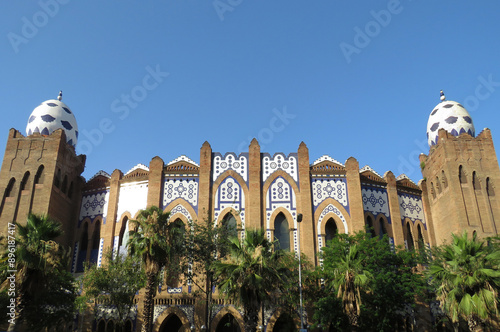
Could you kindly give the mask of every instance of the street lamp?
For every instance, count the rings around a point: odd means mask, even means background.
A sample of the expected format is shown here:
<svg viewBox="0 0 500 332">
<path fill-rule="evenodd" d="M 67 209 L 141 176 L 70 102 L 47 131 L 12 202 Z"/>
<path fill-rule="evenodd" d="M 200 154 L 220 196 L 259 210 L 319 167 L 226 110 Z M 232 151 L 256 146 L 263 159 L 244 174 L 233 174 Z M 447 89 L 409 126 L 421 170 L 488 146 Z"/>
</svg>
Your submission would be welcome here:
<svg viewBox="0 0 500 332">
<path fill-rule="evenodd" d="M 303 316 L 303 305 L 302 288 L 301 267 L 301 260 L 300 239 L 300 224 L 303 218 L 303 216 L 300 212 L 297 216 L 297 220 L 298 226 L 297 224 L 298 234 L 298 245 L 299 265 L 299 285 L 300 305 L 300 319 L 301 323 L 300 328 L 301 331 L 307 331 L 307 329 L 304 329 Z"/>
</svg>

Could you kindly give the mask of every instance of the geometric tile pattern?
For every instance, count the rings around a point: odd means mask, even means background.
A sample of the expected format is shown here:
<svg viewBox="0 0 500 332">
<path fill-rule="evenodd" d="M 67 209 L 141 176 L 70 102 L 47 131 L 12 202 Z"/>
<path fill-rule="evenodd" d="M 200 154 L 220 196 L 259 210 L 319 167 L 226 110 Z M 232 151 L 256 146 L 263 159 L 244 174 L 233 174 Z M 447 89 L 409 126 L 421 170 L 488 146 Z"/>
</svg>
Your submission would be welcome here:
<svg viewBox="0 0 500 332">
<path fill-rule="evenodd" d="M 248 153 L 242 153 L 237 157 L 235 153 L 230 152 L 223 156 L 219 153 L 213 153 L 213 181 L 215 181 L 221 174 L 230 169 L 234 171 L 242 177 L 244 181 L 248 183 Z"/>
<path fill-rule="evenodd" d="M 338 216 L 340 220 L 341 220 L 344 227 L 344 231 L 346 235 L 348 232 L 348 227 L 347 222 L 345 217 L 340 210 L 331 204 L 330 204 L 324 208 L 320 215 L 317 225 L 317 234 L 321 234 L 321 226 L 324 218 L 327 214 L 331 212 Z M 319 244 L 321 249 L 323 245 L 323 244 L 321 240 Z M 318 238 L 321 239 L 321 237 Z"/>
<path fill-rule="evenodd" d="M 97 266 L 99 267 L 101 266 L 103 251 L 104 238 L 101 238 L 99 244 L 99 251 L 98 255 Z"/>
<path fill-rule="evenodd" d="M 298 183 L 298 160 L 297 153 L 290 153 L 288 158 L 282 153 L 276 153 L 272 157 L 267 153 L 263 153 L 262 164 L 262 175 L 263 177 L 262 182 L 265 182 L 270 175 L 274 172 L 278 170 L 282 170 L 288 174 Z"/>
<path fill-rule="evenodd" d="M 103 216 L 103 224 L 105 224 L 107 212 L 108 203 L 109 199 L 109 190 L 105 190 L 100 192 L 87 195 L 83 195 L 82 199 L 79 219 L 79 223 L 88 216 L 92 221 L 98 216 Z"/>
<path fill-rule="evenodd" d="M 217 189 L 215 197 L 214 208 L 214 223 L 215 225 L 219 217 L 225 217 L 219 214 L 225 209 L 230 207 L 239 212 L 239 216 L 241 219 L 241 224 L 242 234 L 245 227 L 245 195 L 243 190 L 239 183 L 232 177 L 228 175 L 221 183 Z"/>
<path fill-rule="evenodd" d="M 295 229 L 293 235 L 293 239 L 295 252 L 297 253 L 298 251 L 297 223 L 296 195 L 291 185 L 281 176 L 278 176 L 270 185 L 266 194 L 266 222 L 267 236 L 271 241 L 271 233 L 270 229 L 275 227 L 271 227 L 271 216 L 276 209 L 281 207 L 289 211 L 293 219 L 293 223 L 289 223 L 289 229 Z"/>
<path fill-rule="evenodd" d="M 72 261 L 71 273 L 75 273 L 76 271 L 77 261 L 79 246 L 79 241 L 75 242 Z"/>
<path fill-rule="evenodd" d="M 296 223 L 296 196 L 294 191 L 291 185 L 281 176 L 279 176 L 272 182 L 266 194 L 266 213 L 267 229 L 271 228 L 270 222 L 270 218 L 273 213 L 277 208 L 282 207 L 287 210 L 291 213 L 294 219 L 294 228 L 296 228 L 295 221 Z"/>
<path fill-rule="evenodd" d="M 177 213 L 181 213 L 183 215 L 189 220 L 193 220 L 192 217 L 186 208 L 179 204 L 178 204 L 170 211 L 170 215 L 172 216 Z"/>
<path fill-rule="evenodd" d="M 198 178 L 195 179 L 191 178 L 168 178 L 164 180 L 163 203 L 163 208 L 167 207 L 169 203 L 170 203 L 176 199 L 181 198 L 189 202 L 194 209 L 197 210 L 198 190 Z"/>
<path fill-rule="evenodd" d="M 425 219 L 423 211 L 423 206 L 421 197 L 404 193 L 399 193 L 398 196 L 399 203 L 401 216 L 401 219 L 408 218 L 414 222 L 418 220 L 422 221 L 425 225 Z"/>
<path fill-rule="evenodd" d="M 348 203 L 347 198 L 347 188 L 346 184 L 345 179 L 312 179 L 312 187 L 313 205 L 316 207 L 327 198 L 333 198 L 345 207 L 346 207 Z"/>
<path fill-rule="evenodd" d="M 117 215 L 117 223 L 124 212 L 129 212 L 132 218 L 133 218 L 138 211 L 147 207 L 148 183 L 146 180 L 141 182 L 128 183 L 120 185 L 119 193 Z"/>
<path fill-rule="evenodd" d="M 364 209 L 366 211 L 372 212 L 376 217 L 379 213 L 383 213 L 386 217 L 390 217 L 388 203 L 388 198 L 387 193 L 385 189 L 379 189 L 363 187 L 362 190 L 362 197 Z"/>
</svg>

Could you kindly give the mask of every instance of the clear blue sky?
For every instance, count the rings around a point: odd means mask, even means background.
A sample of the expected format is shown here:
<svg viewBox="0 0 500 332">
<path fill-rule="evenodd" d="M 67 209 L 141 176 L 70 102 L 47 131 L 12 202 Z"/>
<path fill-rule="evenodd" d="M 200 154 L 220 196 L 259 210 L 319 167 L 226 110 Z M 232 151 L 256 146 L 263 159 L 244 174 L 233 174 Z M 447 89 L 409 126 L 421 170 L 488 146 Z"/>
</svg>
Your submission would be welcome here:
<svg viewBox="0 0 500 332">
<path fill-rule="evenodd" d="M 311 162 L 325 154 L 343 163 L 351 156 L 381 174 L 391 169 L 396 176 L 405 171 L 416 183 L 421 177 L 416 156 L 421 152 L 427 153 L 426 127 L 429 114 L 439 101 L 439 90 L 443 88 L 448 98 L 468 105 L 477 133 L 487 126 L 492 130 L 497 148 L 500 137 L 499 111 L 500 105 L 500 2 L 402 0 L 398 1 L 257 1 L 243 0 L 99 1 L 44 0 L 2 2 L 0 10 L 1 121 L 0 126 L 0 149 L 4 150 L 9 128 L 13 127 L 24 133 L 29 115 L 40 102 L 54 98 L 63 89 L 63 100 L 76 114 L 80 133 L 78 152 L 87 154 L 86 179 L 101 169 L 109 173 L 118 168 L 125 172 L 138 163 L 148 164 L 158 154 L 166 163 L 183 154 L 198 162 L 200 146 L 207 140 L 215 152 L 236 152 L 248 146 L 249 138 L 261 136 L 262 152 L 296 152 L 301 140 L 309 147 Z M 85 132 L 95 134 L 97 129 L 103 132 L 102 139 L 94 135 L 94 143 L 85 137 Z M 107 133 L 101 130 L 103 120 Z"/>
</svg>

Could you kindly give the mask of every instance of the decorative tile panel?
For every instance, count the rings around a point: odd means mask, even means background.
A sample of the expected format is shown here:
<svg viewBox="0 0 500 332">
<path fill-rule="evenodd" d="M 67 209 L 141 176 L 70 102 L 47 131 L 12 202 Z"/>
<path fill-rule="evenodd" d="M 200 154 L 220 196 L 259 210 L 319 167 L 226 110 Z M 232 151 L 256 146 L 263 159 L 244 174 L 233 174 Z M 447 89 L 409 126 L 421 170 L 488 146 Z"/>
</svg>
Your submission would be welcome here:
<svg viewBox="0 0 500 332">
<path fill-rule="evenodd" d="M 296 195 L 292 187 L 283 177 L 279 176 L 270 185 L 266 194 L 266 229 L 272 229 L 270 219 L 274 211 L 278 208 L 282 207 L 287 210 L 292 214 L 293 220 L 293 226 L 289 222 L 289 228 L 297 228 L 296 219 L 297 215 L 296 206 Z"/>
<path fill-rule="evenodd" d="M 108 319 L 118 320 L 120 317 L 117 309 L 116 306 L 110 305 L 109 305 L 98 304 L 95 309 L 96 309 L 95 316 L 96 321 L 99 321 L 101 319 L 110 320 Z M 125 318 L 125 319 L 130 318 L 133 322 L 136 318 L 137 314 L 137 305 L 132 305 L 128 314 Z"/>
<path fill-rule="evenodd" d="M 383 213 L 386 217 L 390 217 L 388 201 L 387 190 L 380 188 L 381 189 L 369 187 L 362 187 L 362 197 L 364 209 L 366 211 L 372 212 L 376 217 L 379 213 Z"/>
<path fill-rule="evenodd" d="M 186 208 L 179 204 L 178 204 L 170 211 L 170 215 L 172 216 L 177 213 L 181 213 L 183 215 L 189 220 L 193 220 L 192 216 L 190 214 Z"/>
<path fill-rule="evenodd" d="M 166 310 L 170 307 L 174 306 L 184 312 L 189 321 L 190 325 L 194 325 L 195 321 L 194 320 L 194 306 L 192 305 L 156 305 L 154 306 L 153 319 L 153 324 L 157 321 L 158 317 Z"/>
<path fill-rule="evenodd" d="M 97 216 L 102 216 L 103 220 L 103 224 L 105 224 L 106 220 L 108 204 L 109 200 L 109 190 L 99 192 L 85 195 L 83 195 L 82 200 L 79 219 L 79 224 L 87 217 L 93 221 Z"/>
<path fill-rule="evenodd" d="M 241 153 L 238 157 L 233 153 L 228 153 L 223 156 L 219 153 L 213 153 L 213 175 L 212 177 L 214 181 L 223 173 L 227 170 L 231 169 L 237 173 L 243 178 L 246 183 L 248 183 L 248 153 Z"/>
<path fill-rule="evenodd" d="M 163 208 L 167 207 L 171 202 L 178 198 L 181 198 L 185 200 L 197 211 L 198 205 L 198 178 L 191 178 L 186 177 L 182 178 L 166 178 L 164 182 L 163 201 Z"/>
<path fill-rule="evenodd" d="M 278 170 L 282 170 L 291 176 L 298 185 L 298 157 L 297 153 L 290 153 L 287 158 L 283 153 L 277 153 L 271 157 L 268 153 L 264 153 L 262 159 L 262 175 L 263 177 L 262 182 L 265 182 L 269 177 L 273 173 Z"/>
<path fill-rule="evenodd" d="M 124 184 L 120 186 L 119 193 L 118 205 L 117 214 L 117 219 L 125 212 L 129 212 L 133 218 L 138 211 L 147 207 L 148 183 L 147 181 L 143 182 L 137 182 Z"/>
<path fill-rule="evenodd" d="M 98 255 L 97 266 L 99 267 L 101 266 L 103 251 L 104 238 L 101 238 L 99 244 L 99 251 Z"/>
<path fill-rule="evenodd" d="M 324 246 L 323 240 L 321 236 L 320 237 L 321 231 L 321 227 L 322 223 L 327 221 L 328 220 L 323 220 L 327 214 L 331 212 L 338 216 L 340 220 L 341 220 L 344 227 L 344 231 L 347 235 L 348 231 L 348 227 L 346 219 L 342 212 L 336 207 L 332 204 L 328 204 L 323 210 L 320 215 L 317 225 L 317 231 L 319 243 L 320 248 Z"/>
<path fill-rule="evenodd" d="M 239 216 L 241 220 L 241 228 L 243 234 L 245 227 L 245 195 L 243 189 L 237 181 L 233 177 L 229 176 L 223 180 L 217 189 L 215 197 L 214 214 L 214 223 L 216 223 L 219 217 L 225 217 L 219 214 L 226 208 L 232 208 L 237 211 L 239 211 Z"/>
<path fill-rule="evenodd" d="M 75 273 L 76 272 L 77 262 L 79 247 L 79 242 L 77 241 L 74 246 L 71 269 L 71 273 Z"/>
<path fill-rule="evenodd" d="M 408 218 L 414 222 L 418 220 L 422 221 L 425 225 L 425 219 L 423 211 L 423 206 L 421 197 L 409 194 L 403 193 L 398 193 L 398 197 L 400 209 L 402 219 Z"/>
<path fill-rule="evenodd" d="M 314 207 L 316 207 L 327 198 L 333 198 L 346 208 L 348 205 L 346 180 L 343 178 L 332 178 L 330 179 L 312 179 L 312 189 L 313 203 Z"/>
</svg>

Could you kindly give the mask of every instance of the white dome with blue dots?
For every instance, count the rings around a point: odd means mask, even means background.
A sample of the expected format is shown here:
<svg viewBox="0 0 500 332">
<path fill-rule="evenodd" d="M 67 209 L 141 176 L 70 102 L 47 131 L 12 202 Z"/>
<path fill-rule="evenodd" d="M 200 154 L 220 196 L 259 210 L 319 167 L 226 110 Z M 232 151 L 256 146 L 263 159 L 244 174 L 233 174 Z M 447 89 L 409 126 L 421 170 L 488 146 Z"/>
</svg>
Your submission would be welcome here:
<svg viewBox="0 0 500 332">
<path fill-rule="evenodd" d="M 34 109 L 29 118 L 26 130 L 28 136 L 38 132 L 42 135 L 49 135 L 57 129 L 63 129 L 66 135 L 67 143 L 75 147 L 78 139 L 78 129 L 76 120 L 74 115 L 67 105 L 61 101 L 62 97 L 62 92 L 60 92 L 57 100 L 53 99 L 42 102 L 39 106 Z"/>
<path fill-rule="evenodd" d="M 427 128 L 427 137 L 429 146 L 436 145 L 438 140 L 438 130 L 442 128 L 451 134 L 457 136 L 463 133 L 467 133 L 473 137 L 475 136 L 475 131 L 472 119 L 466 109 L 458 102 L 445 100 L 444 94 L 441 90 L 441 102 L 432 111 L 429 117 Z"/>
</svg>

